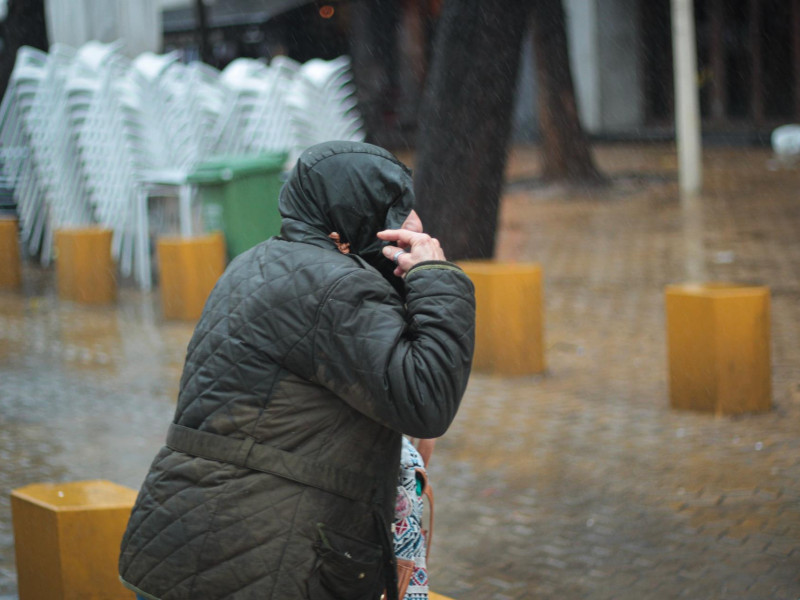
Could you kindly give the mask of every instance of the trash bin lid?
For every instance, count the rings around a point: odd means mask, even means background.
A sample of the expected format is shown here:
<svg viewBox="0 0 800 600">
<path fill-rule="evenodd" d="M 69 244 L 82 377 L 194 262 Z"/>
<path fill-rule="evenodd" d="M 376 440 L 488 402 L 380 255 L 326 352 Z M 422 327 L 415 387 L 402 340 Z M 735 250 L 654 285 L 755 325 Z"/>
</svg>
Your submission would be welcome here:
<svg viewBox="0 0 800 600">
<path fill-rule="evenodd" d="M 188 174 L 187 179 L 188 183 L 211 184 L 221 184 L 244 176 L 261 173 L 272 173 L 281 171 L 289 154 L 285 152 L 276 152 L 254 155 L 232 156 L 221 156 L 212 158 L 197 165 L 192 172 Z"/>
</svg>

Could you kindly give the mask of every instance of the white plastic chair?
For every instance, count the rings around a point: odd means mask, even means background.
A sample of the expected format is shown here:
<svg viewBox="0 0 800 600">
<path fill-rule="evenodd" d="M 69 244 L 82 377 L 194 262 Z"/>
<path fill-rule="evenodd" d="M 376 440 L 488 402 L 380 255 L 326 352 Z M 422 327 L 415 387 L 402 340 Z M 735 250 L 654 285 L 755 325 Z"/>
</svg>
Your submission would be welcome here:
<svg viewBox="0 0 800 600">
<path fill-rule="evenodd" d="M 22 235 L 23 247 L 28 248 L 31 231 L 41 209 L 43 194 L 35 170 L 35 164 L 31 150 L 31 134 L 35 127 L 32 114 L 37 94 L 47 74 L 47 54 L 29 47 L 22 47 L 18 52 L 8 86 L 0 108 L 0 144 L 3 154 L 3 169 L 6 180 L 14 189 L 14 195 L 20 220 L 23 227 Z M 33 251 L 38 250 L 38 245 Z"/>
<path fill-rule="evenodd" d="M 272 152 L 288 152 L 294 147 L 294 134 L 291 122 L 291 112 L 287 100 L 289 91 L 300 68 L 300 63 L 284 57 L 276 57 L 270 65 L 267 78 L 267 86 L 260 100 L 260 105 L 250 119 L 244 137 L 248 151 L 253 153 Z"/>
<path fill-rule="evenodd" d="M 314 59 L 303 64 L 293 82 L 286 99 L 291 113 L 295 144 L 292 159 L 296 158 L 303 150 L 314 144 L 331 140 L 340 140 L 363 141 L 365 134 L 363 122 L 357 111 L 357 101 L 348 57 L 344 56 L 330 61 Z"/>
<path fill-rule="evenodd" d="M 233 61 L 220 73 L 219 82 L 225 93 L 224 109 L 221 113 L 215 129 L 215 139 L 214 152 L 218 155 L 236 155 L 248 153 L 247 134 L 254 115 L 258 113 L 263 102 L 262 98 L 269 91 L 269 71 L 267 66 L 260 62 L 252 59 L 241 58 Z"/>
<path fill-rule="evenodd" d="M 27 132 L 28 160 L 15 187 L 15 196 L 20 214 L 22 239 L 30 252 L 41 251 L 40 259 L 43 264 L 48 264 L 51 258 L 53 233 L 55 228 L 65 225 L 81 225 L 91 221 L 91 214 L 81 187 L 72 139 L 67 133 L 65 77 L 74 53 L 73 49 L 55 44 L 47 56 L 42 75 L 25 118 Z"/>
</svg>

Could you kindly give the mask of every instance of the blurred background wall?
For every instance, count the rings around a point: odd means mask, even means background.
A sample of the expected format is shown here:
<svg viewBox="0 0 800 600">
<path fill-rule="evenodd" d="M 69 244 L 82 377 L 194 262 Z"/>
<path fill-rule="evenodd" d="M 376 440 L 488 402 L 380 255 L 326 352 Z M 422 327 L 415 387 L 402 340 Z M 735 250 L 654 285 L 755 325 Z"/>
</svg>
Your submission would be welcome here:
<svg viewBox="0 0 800 600">
<path fill-rule="evenodd" d="M 59 43 L 77 47 L 90 40 L 105 42 L 112 42 L 121 39 L 125 42 L 123 52 L 132 59 L 145 51 L 158 52 L 162 46 L 162 0 L 45 0 L 47 30 L 50 43 Z"/>
</svg>

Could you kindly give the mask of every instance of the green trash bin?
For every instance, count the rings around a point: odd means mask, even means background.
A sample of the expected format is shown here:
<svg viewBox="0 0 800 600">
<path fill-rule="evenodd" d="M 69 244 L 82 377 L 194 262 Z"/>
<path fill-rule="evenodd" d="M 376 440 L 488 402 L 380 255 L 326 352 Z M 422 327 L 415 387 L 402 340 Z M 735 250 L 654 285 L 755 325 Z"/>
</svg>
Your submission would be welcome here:
<svg viewBox="0 0 800 600">
<path fill-rule="evenodd" d="M 248 156 L 221 156 L 199 164 L 187 177 L 187 181 L 197 187 L 201 205 L 203 227 L 206 232 L 222 231 L 225 237 L 229 260 L 259 243 L 280 232 L 281 219 L 278 209 L 278 200 L 282 182 L 282 170 L 287 158 L 288 153 L 268 153 Z"/>
</svg>

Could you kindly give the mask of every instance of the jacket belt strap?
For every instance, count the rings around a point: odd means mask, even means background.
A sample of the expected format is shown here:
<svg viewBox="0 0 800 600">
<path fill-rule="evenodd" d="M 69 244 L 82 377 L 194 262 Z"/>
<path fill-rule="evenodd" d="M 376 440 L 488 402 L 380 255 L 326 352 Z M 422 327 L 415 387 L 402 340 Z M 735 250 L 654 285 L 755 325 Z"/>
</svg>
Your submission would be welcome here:
<svg viewBox="0 0 800 600">
<path fill-rule="evenodd" d="M 256 443 L 253 438 L 239 439 L 189 428 L 173 423 L 169 428 L 166 445 L 173 450 L 194 456 L 227 463 L 280 477 L 350 499 L 370 504 L 375 502 L 377 493 L 380 489 L 380 480 L 356 472 L 334 467 L 273 447 Z"/>
</svg>

